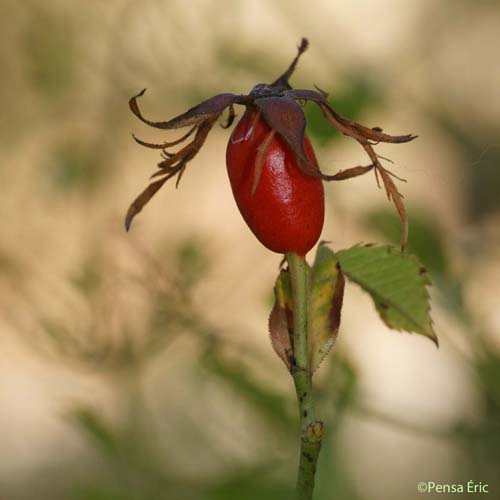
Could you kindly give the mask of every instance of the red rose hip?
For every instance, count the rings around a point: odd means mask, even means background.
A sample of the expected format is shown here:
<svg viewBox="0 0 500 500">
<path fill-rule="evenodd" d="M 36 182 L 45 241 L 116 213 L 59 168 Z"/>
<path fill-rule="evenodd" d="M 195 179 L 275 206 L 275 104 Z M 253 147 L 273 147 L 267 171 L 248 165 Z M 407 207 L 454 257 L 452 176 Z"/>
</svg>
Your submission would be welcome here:
<svg viewBox="0 0 500 500">
<path fill-rule="evenodd" d="M 377 181 L 381 181 L 388 197 L 395 205 L 402 222 L 402 249 L 406 247 L 408 229 L 407 218 L 402 196 L 391 177 L 395 176 L 382 165 L 372 146 L 379 143 L 404 143 L 416 139 L 415 135 L 390 136 L 377 127 L 370 128 L 342 117 L 331 105 L 325 92 L 320 90 L 294 89 L 289 82 L 300 57 L 308 47 L 308 40 L 303 38 L 294 59 L 282 75 L 272 83 L 257 83 L 248 94 L 221 93 L 207 99 L 168 121 L 154 121 L 144 117 L 138 105 L 138 99 L 144 94 L 145 89 L 130 99 L 129 108 L 145 125 L 164 130 L 189 128 L 185 134 L 172 142 L 152 143 L 133 137 L 141 146 L 162 151 L 158 170 L 152 175 L 153 181 L 132 201 L 125 218 L 125 226 L 128 231 L 133 219 L 168 180 L 175 177 L 177 186 L 185 171 L 187 165 L 199 152 L 213 127 L 228 109 L 227 120 L 222 127 L 229 128 L 236 118 L 235 105 L 241 105 L 247 109 L 231 136 L 226 155 L 228 172 L 234 196 L 242 216 L 257 238 L 269 249 L 278 253 L 292 252 L 304 256 L 315 244 L 320 236 L 324 219 L 324 195 L 322 181 L 339 181 L 359 176 L 374 170 Z M 332 126 L 344 135 L 354 138 L 363 148 L 371 160 L 368 165 L 360 165 L 327 175 L 320 171 L 311 145 L 305 133 L 307 122 L 300 103 L 313 102 Z M 177 151 L 169 149 L 183 143 Z"/>
<path fill-rule="evenodd" d="M 239 209 L 245 221 L 259 241 L 267 248 L 278 253 L 294 252 L 303 256 L 317 243 L 322 230 L 324 219 L 324 192 L 321 178 L 304 175 L 299 168 L 297 156 L 280 135 L 273 133 L 257 109 L 249 107 L 244 114 L 231 135 L 226 152 L 227 169 L 233 193 Z M 307 136 L 304 136 L 304 147 L 308 160 L 319 170 L 313 149 Z"/>
</svg>

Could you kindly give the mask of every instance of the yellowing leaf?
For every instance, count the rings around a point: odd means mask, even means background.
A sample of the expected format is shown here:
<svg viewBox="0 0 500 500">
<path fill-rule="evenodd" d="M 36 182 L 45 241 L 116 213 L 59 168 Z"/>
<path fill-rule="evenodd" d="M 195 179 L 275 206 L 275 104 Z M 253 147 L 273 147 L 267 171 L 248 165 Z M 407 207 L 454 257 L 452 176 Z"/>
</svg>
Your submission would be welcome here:
<svg viewBox="0 0 500 500">
<path fill-rule="evenodd" d="M 308 340 L 309 362 L 311 373 L 316 370 L 335 342 L 339 329 L 344 287 L 344 278 L 337 260 L 333 252 L 322 244 L 318 248 L 310 279 L 310 291 L 308 309 Z"/>
</svg>

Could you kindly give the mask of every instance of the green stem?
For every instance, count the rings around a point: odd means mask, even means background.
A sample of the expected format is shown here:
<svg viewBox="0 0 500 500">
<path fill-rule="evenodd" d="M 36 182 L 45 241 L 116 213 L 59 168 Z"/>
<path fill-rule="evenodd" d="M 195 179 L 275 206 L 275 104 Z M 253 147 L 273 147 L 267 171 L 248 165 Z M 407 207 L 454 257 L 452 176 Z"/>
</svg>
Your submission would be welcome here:
<svg viewBox="0 0 500 500">
<path fill-rule="evenodd" d="M 292 374 L 298 399 L 301 425 L 300 454 L 297 481 L 297 500 L 311 500 L 314 486 L 316 466 L 321 446 L 321 442 L 324 431 L 323 423 L 315 420 L 314 401 L 312 387 L 312 376 L 309 364 L 307 333 L 307 314 L 309 293 L 308 280 L 308 267 L 305 258 L 289 252 L 286 256 L 289 266 L 292 286 L 294 327 L 293 348 L 295 363 Z"/>
</svg>

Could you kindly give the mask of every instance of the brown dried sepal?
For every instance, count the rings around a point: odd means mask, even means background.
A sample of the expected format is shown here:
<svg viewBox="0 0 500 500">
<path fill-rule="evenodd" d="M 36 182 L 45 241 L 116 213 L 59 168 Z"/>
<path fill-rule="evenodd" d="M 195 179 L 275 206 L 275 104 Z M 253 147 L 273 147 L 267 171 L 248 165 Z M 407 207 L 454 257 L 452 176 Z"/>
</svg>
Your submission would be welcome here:
<svg viewBox="0 0 500 500">
<path fill-rule="evenodd" d="M 307 157 L 304 147 L 304 143 L 306 124 L 306 118 L 300 106 L 292 99 L 285 97 L 268 97 L 255 100 L 255 104 L 261 112 L 264 119 L 268 126 L 282 137 L 288 144 L 296 156 L 301 161 L 297 163 L 305 175 L 313 175 L 313 171 L 317 170 Z"/>
<path fill-rule="evenodd" d="M 146 89 L 143 89 L 140 93 L 130 99 L 129 106 L 132 112 L 144 123 L 150 126 L 161 129 L 175 129 L 198 124 L 216 115 L 219 116 L 225 108 L 238 101 L 239 96 L 229 93 L 224 93 L 214 96 L 191 108 L 187 111 L 170 120 L 157 122 L 146 119 L 142 114 L 137 103 L 137 99 L 145 94 Z"/>
<path fill-rule="evenodd" d="M 187 163 L 196 155 L 203 145 L 209 133 L 220 113 L 201 122 L 196 128 L 196 132 L 192 141 L 175 154 L 168 154 L 166 159 L 158 164 L 160 170 L 154 173 L 152 177 L 161 177 L 161 179 L 150 184 L 133 202 L 128 210 L 125 221 L 125 226 L 128 232 L 133 219 L 142 209 L 167 180 L 177 175 L 176 186 L 179 183 L 185 170 Z M 146 145 L 146 147 L 151 147 L 151 145 Z"/>
<path fill-rule="evenodd" d="M 146 119 L 140 111 L 137 101 L 144 93 L 145 89 L 129 100 L 129 105 L 131 110 L 141 121 L 150 126 L 162 129 L 174 129 L 191 126 L 190 130 L 177 140 L 160 144 L 149 143 L 133 137 L 139 144 L 145 147 L 153 149 L 161 149 L 164 160 L 158 164 L 159 170 L 152 175 L 153 178 L 162 177 L 148 186 L 133 202 L 128 210 L 125 221 L 125 228 L 129 230 L 132 220 L 142 209 L 167 180 L 177 175 L 176 186 L 182 177 L 188 162 L 195 157 L 203 145 L 211 129 L 226 107 L 231 107 L 227 123 L 227 127 L 231 124 L 235 116 L 233 105 L 239 98 L 232 94 L 219 94 L 190 109 L 186 112 L 168 121 L 157 122 Z M 180 144 L 188 139 L 194 132 L 194 139 L 175 153 L 168 152 L 167 148 Z"/>
</svg>

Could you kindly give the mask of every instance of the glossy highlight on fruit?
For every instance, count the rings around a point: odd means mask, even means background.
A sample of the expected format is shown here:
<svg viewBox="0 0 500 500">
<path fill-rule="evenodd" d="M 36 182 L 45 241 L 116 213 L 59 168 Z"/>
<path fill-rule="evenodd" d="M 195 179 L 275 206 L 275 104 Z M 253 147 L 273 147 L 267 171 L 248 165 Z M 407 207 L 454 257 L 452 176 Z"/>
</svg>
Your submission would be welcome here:
<svg viewBox="0 0 500 500">
<path fill-rule="evenodd" d="M 234 197 L 244 219 L 254 234 L 265 247 L 277 253 L 295 252 L 303 256 L 317 243 L 322 230 L 324 219 L 324 192 L 321 178 L 307 176 L 299 170 L 297 156 L 280 135 L 276 134 L 269 138 L 270 128 L 256 109 L 249 107 L 235 128 L 228 143 L 226 154 L 227 169 Z M 317 169 L 318 165 L 309 138 L 304 136 L 304 147 L 307 157 Z M 258 163 L 258 156 L 263 147 L 262 170 L 257 183 L 255 170 Z"/>
</svg>

